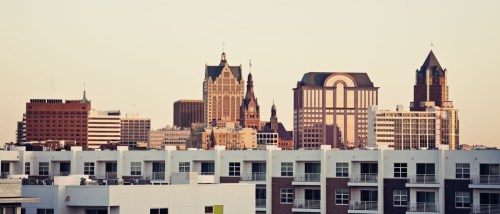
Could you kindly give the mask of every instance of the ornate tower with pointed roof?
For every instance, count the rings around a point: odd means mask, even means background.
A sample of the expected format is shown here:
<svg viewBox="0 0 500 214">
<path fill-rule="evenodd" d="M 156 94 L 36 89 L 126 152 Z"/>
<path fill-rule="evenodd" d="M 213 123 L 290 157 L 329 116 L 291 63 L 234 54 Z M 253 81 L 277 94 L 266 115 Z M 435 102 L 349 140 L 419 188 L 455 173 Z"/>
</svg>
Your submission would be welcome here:
<svg viewBox="0 0 500 214">
<path fill-rule="evenodd" d="M 244 86 L 245 82 L 242 76 L 242 66 L 231 66 L 228 64 L 225 51 L 221 55 L 221 60 L 218 66 L 213 66 L 205 65 L 205 78 L 203 84 L 204 116 L 205 117 L 204 122 L 208 124 L 210 123 L 219 125 L 228 122 L 233 122 L 238 123 L 240 118 L 240 105 L 242 101 L 244 93 Z"/>
<path fill-rule="evenodd" d="M 257 99 L 254 94 L 253 85 L 253 77 L 251 73 L 249 73 L 248 77 L 246 94 L 241 104 L 240 109 L 240 123 L 242 127 L 247 128 L 253 128 L 257 130 L 260 130 L 260 108 L 258 104 Z"/>
<path fill-rule="evenodd" d="M 421 68 L 415 72 L 416 78 L 416 83 L 414 86 L 414 99 L 410 106 L 411 111 L 425 111 L 426 107 L 425 103 L 434 102 L 434 105 L 440 107 L 452 107 L 448 99 L 448 88 L 446 79 L 447 70 L 442 68 L 432 50 L 431 50 Z"/>
</svg>

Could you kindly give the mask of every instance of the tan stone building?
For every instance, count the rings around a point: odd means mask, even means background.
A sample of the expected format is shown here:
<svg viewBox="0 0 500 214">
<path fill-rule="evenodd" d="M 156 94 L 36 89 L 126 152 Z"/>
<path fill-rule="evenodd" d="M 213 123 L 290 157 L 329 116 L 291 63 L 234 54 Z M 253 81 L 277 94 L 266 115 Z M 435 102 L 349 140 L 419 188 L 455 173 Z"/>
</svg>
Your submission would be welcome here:
<svg viewBox="0 0 500 214">
<path fill-rule="evenodd" d="M 175 146 L 181 150 L 186 150 L 186 139 L 190 137 L 191 133 L 191 130 L 187 128 L 171 127 L 167 126 L 167 127 L 161 129 L 155 130 L 150 130 L 150 137 L 149 148 L 154 149 L 163 149 L 167 146 Z"/>
<path fill-rule="evenodd" d="M 245 82 L 243 79 L 241 66 L 230 66 L 227 62 L 225 53 L 223 52 L 221 56 L 221 61 L 219 65 L 215 66 L 205 66 L 205 78 L 203 84 L 203 93 L 205 122 L 206 124 L 215 122 L 218 124 L 223 124 L 229 122 L 239 123 L 240 113 L 240 107 L 243 99 Z"/>
<path fill-rule="evenodd" d="M 252 128 L 244 128 L 232 126 L 228 123 L 226 127 L 206 127 L 203 131 L 193 134 L 191 141 L 191 147 L 199 148 L 204 150 L 213 148 L 217 145 L 221 145 L 226 146 L 226 150 L 233 150 L 253 148 L 257 148 L 257 131 Z"/>
</svg>

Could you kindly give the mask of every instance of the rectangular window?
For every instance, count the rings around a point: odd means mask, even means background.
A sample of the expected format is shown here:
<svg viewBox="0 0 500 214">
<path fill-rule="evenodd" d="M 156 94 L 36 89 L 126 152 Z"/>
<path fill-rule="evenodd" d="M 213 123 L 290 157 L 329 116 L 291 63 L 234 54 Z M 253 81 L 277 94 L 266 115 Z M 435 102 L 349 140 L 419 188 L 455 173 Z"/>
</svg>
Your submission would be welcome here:
<svg viewBox="0 0 500 214">
<path fill-rule="evenodd" d="M 85 212 L 85 214 L 108 214 L 107 209 L 86 209 Z"/>
<path fill-rule="evenodd" d="M 293 177 L 293 162 L 282 162 L 281 165 L 281 176 L 286 176 Z"/>
<path fill-rule="evenodd" d="M 241 163 L 239 162 L 229 162 L 229 176 L 240 176 L 240 169 Z"/>
<path fill-rule="evenodd" d="M 49 162 L 39 162 L 39 175 L 49 175 Z"/>
<path fill-rule="evenodd" d="M 393 193 L 393 205 L 396 206 L 406 206 L 407 204 L 408 199 L 408 195 L 407 190 L 394 190 Z"/>
<path fill-rule="evenodd" d="M 294 199 L 293 193 L 293 189 L 291 188 L 283 188 L 281 189 L 280 190 L 280 200 L 281 204 L 292 204 Z"/>
<path fill-rule="evenodd" d="M 394 163 L 394 177 L 397 178 L 406 178 L 407 176 L 407 163 Z"/>
<path fill-rule="evenodd" d="M 349 163 L 336 163 L 336 177 L 349 177 L 349 171 L 348 173 L 349 167 Z"/>
<path fill-rule="evenodd" d="M 349 191 L 346 189 L 337 189 L 335 192 L 335 196 L 337 206 L 338 205 L 348 205 L 349 203 Z"/>
<path fill-rule="evenodd" d="M 455 207 L 458 208 L 470 208 L 471 200 L 470 196 L 470 192 L 455 192 Z"/>
<path fill-rule="evenodd" d="M 201 165 L 201 175 L 214 175 L 214 166 L 215 166 L 213 162 L 202 162 Z"/>
<path fill-rule="evenodd" d="M 213 214 L 214 212 L 213 206 L 205 206 L 205 212 L 203 213 L 208 214 Z"/>
<path fill-rule="evenodd" d="M 95 171 L 95 163 L 93 162 L 85 162 L 84 165 L 84 174 L 87 175 L 94 175 Z"/>
<path fill-rule="evenodd" d="M 141 162 L 131 162 L 131 175 L 141 175 L 142 170 L 141 167 Z"/>
<path fill-rule="evenodd" d="M 25 162 L 25 170 L 24 168 L 25 172 L 25 175 L 30 175 L 31 167 L 31 166 L 30 162 Z"/>
<path fill-rule="evenodd" d="M 150 210 L 150 214 L 168 214 L 168 208 L 151 208 Z"/>
<path fill-rule="evenodd" d="M 42 208 L 38 208 L 37 210 L 37 214 L 54 214 L 54 209 L 48 209 Z"/>
<path fill-rule="evenodd" d="M 456 163 L 456 177 L 457 179 L 462 178 L 469 179 L 470 177 L 470 163 Z"/>
<path fill-rule="evenodd" d="M 190 172 L 190 162 L 179 162 L 179 172 Z"/>
</svg>

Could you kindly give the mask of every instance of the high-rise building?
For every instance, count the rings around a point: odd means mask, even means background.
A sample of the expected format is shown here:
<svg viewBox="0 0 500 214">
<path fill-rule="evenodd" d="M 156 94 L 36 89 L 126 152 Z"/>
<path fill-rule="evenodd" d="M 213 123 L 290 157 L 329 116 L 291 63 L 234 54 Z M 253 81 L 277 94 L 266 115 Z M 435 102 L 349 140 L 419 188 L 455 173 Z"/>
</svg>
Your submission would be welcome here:
<svg viewBox="0 0 500 214">
<path fill-rule="evenodd" d="M 431 50 L 426 59 L 420 69 L 415 71 L 416 79 L 416 83 L 414 86 L 414 99 L 410 106 L 410 111 L 425 111 L 425 102 L 430 101 L 434 102 L 434 105 L 438 107 L 452 107 L 453 105 L 449 100 L 448 94 L 447 77 L 447 70 L 442 68 L 434 54 Z"/>
<path fill-rule="evenodd" d="M 230 66 L 227 61 L 225 52 L 222 52 L 220 64 L 216 66 L 205 66 L 205 78 L 203 84 L 203 94 L 205 123 L 211 123 L 222 124 L 228 122 L 238 123 L 240 116 L 240 106 L 242 102 L 244 93 L 244 86 L 245 82 L 243 79 L 241 66 Z"/>
<path fill-rule="evenodd" d="M 126 117 L 121 119 L 121 144 L 126 145 L 132 146 L 136 146 L 140 143 L 149 144 L 149 136 L 151 125 L 151 120 L 148 118 L 142 118 L 135 114 L 130 115 L 126 115 Z"/>
<path fill-rule="evenodd" d="M 88 113 L 91 107 L 91 102 L 86 98 L 85 91 L 82 100 L 68 100 L 64 101 L 59 99 L 31 99 L 29 103 L 26 103 L 26 141 L 35 141 L 58 140 L 70 141 L 74 142 L 78 145 L 87 146 L 88 138 Z"/>
<path fill-rule="evenodd" d="M 291 132 L 286 130 L 286 129 L 282 123 L 278 122 L 276 107 L 274 103 L 272 104 L 270 122 L 265 123 L 260 132 L 257 133 L 258 145 L 259 148 L 264 149 L 268 145 L 273 145 L 285 150 L 289 150 L 294 149 L 292 134 Z"/>
<path fill-rule="evenodd" d="M 173 122 L 174 126 L 187 128 L 191 127 L 191 123 L 204 123 L 204 100 L 179 100 L 174 103 L 174 109 Z"/>
<path fill-rule="evenodd" d="M 170 127 L 166 127 L 161 129 L 155 130 L 150 130 L 150 137 L 149 148 L 158 149 L 163 149 L 167 146 L 175 146 L 179 149 L 186 149 L 186 141 L 191 135 L 191 130 L 187 128 L 174 127 Z"/>
<path fill-rule="evenodd" d="M 16 134 L 16 143 L 26 142 L 26 115 L 24 112 L 22 121 L 18 121 L 17 123 Z"/>
<path fill-rule="evenodd" d="M 369 106 L 378 104 L 378 87 L 375 87 L 366 73 L 329 73 L 311 72 L 305 74 L 294 89 L 294 139 L 297 148 L 315 149 L 319 149 L 321 144 L 326 144 L 331 145 L 335 148 L 342 148 L 366 146 L 367 142 L 367 114 Z"/>
<path fill-rule="evenodd" d="M 121 140 L 121 114 L 119 110 L 105 111 L 100 111 L 92 109 L 89 113 L 88 124 L 88 148 L 97 149 L 102 145 L 113 143 L 119 143 Z"/>
<path fill-rule="evenodd" d="M 247 91 L 240 108 L 240 125 L 245 128 L 253 128 L 257 130 L 260 130 L 260 108 L 258 104 L 257 99 L 254 94 L 253 85 L 253 78 L 251 73 L 248 74 L 247 87 Z"/>
</svg>

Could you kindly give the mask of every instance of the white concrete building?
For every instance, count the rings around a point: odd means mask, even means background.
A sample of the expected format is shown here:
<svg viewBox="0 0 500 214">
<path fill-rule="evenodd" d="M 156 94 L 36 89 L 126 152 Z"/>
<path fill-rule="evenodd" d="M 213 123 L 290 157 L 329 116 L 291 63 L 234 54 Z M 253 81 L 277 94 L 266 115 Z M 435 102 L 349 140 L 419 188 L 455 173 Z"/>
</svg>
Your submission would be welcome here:
<svg viewBox="0 0 500 214">
<path fill-rule="evenodd" d="M 121 128 L 120 115 L 121 115 L 119 110 L 105 111 L 100 111 L 93 109 L 89 112 L 88 121 L 88 147 L 92 149 L 98 149 L 102 145 L 110 143 L 119 143 L 121 139 Z"/>
<path fill-rule="evenodd" d="M 1 167 L 7 167 L 10 174 L 29 174 L 31 179 L 25 180 L 25 184 L 49 184 L 45 185 L 27 185 L 23 190 L 31 193 L 24 196 L 40 197 L 42 201 L 38 204 L 26 205 L 30 214 L 35 209 L 55 208 L 56 204 L 46 203 L 45 197 L 53 198 L 55 193 L 49 193 L 45 188 L 56 188 L 59 202 L 64 207 L 58 209 L 106 207 L 110 213 L 115 213 L 113 206 L 128 207 L 119 209 L 119 213 L 127 212 L 130 201 L 129 197 L 122 194 L 148 195 L 151 202 L 144 202 L 141 209 L 162 208 L 172 208 L 171 213 L 180 213 L 172 209 L 178 202 L 172 205 L 166 200 L 161 204 L 154 204 L 157 198 L 162 198 L 164 194 L 152 189 L 164 186 L 144 187 L 113 185 L 122 183 L 127 184 L 187 184 L 195 182 L 205 184 L 232 183 L 245 183 L 254 184 L 255 190 L 249 193 L 245 190 L 234 194 L 250 194 L 253 199 L 247 199 L 255 206 L 252 212 L 261 213 L 389 213 L 393 214 L 448 213 L 459 214 L 464 213 L 500 213 L 500 150 L 447 150 L 447 146 L 442 146 L 441 150 L 334 150 L 325 145 L 319 150 L 280 150 L 275 147 L 269 147 L 265 150 L 225 150 L 217 145 L 213 150 L 194 150 L 180 151 L 171 146 L 162 151 L 128 151 L 127 147 L 119 147 L 117 151 L 82 151 L 76 147 L 69 151 L 52 152 L 0 151 Z M 88 194 L 104 196 L 100 199 L 109 199 L 101 202 L 89 197 L 76 196 L 87 192 L 76 187 L 61 191 L 59 186 L 52 185 L 52 178 L 57 184 L 57 175 L 61 169 L 66 169 L 70 164 L 70 175 L 85 175 L 95 179 L 92 183 L 99 183 L 98 187 L 89 188 Z M 211 198 L 227 190 L 214 190 L 203 198 Z M 196 206 L 215 205 L 220 202 L 200 202 L 195 198 Z M 224 203 L 224 213 L 242 213 L 238 211 L 228 212 Z M 133 197 L 138 203 L 142 203 L 142 197 Z M 202 211 L 180 212 L 183 213 L 203 213 Z M 223 197 L 231 203 L 235 202 Z M 179 193 L 179 197 L 186 193 Z"/>
</svg>

